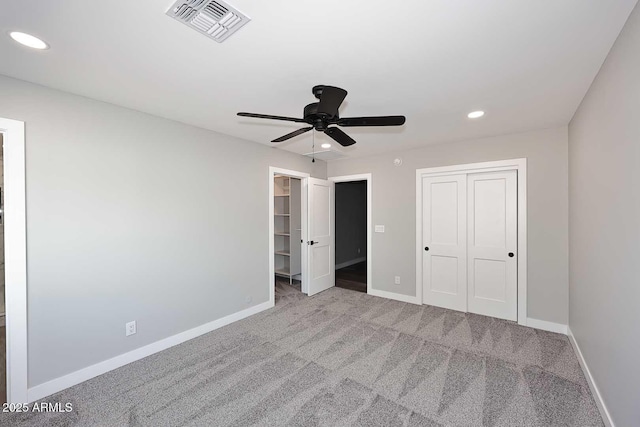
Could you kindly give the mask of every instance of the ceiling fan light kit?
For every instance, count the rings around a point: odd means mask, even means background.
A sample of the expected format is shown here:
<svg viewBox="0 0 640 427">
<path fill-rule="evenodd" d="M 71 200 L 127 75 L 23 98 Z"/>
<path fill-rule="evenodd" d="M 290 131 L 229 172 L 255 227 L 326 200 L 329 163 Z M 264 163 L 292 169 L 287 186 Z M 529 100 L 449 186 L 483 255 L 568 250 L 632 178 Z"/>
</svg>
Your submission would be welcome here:
<svg viewBox="0 0 640 427">
<path fill-rule="evenodd" d="M 404 116 L 384 116 L 339 118 L 339 108 L 347 95 L 347 91 L 338 87 L 323 85 L 313 86 L 312 93 L 319 100 L 304 107 L 302 119 L 287 117 L 241 112 L 237 116 L 296 122 L 310 125 L 273 140 L 274 143 L 282 142 L 312 130 L 323 132 L 342 146 L 349 146 L 357 143 L 337 126 L 348 127 L 391 126 L 400 126 L 404 124 L 406 119 Z"/>
</svg>

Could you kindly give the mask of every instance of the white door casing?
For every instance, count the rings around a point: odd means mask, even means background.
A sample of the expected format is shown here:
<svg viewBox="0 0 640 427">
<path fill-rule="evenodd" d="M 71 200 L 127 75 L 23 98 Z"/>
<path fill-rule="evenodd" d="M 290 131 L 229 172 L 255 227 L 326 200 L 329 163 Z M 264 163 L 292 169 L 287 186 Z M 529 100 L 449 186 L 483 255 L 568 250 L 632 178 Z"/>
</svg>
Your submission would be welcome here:
<svg viewBox="0 0 640 427">
<path fill-rule="evenodd" d="M 310 296 L 335 286 L 334 229 L 334 182 L 313 178 L 308 178 L 308 219 L 309 223 L 308 252 L 309 283 L 308 288 L 308 295 Z"/>
<path fill-rule="evenodd" d="M 517 171 L 512 171 L 472 174 L 468 175 L 468 210 L 468 243 L 467 247 L 468 261 L 468 311 L 475 313 L 513 321 L 517 321 Z"/>
<path fill-rule="evenodd" d="M 12 403 L 28 402 L 28 394 L 27 284 L 26 218 L 25 141 L 25 122 L 0 118 L 0 131 L 3 135 L 4 189 L 4 204 L 5 292 L 6 322 L 6 356 L 7 402 Z"/>
<path fill-rule="evenodd" d="M 423 177 L 422 182 L 422 223 L 423 303 L 460 311 L 467 311 L 466 250 L 466 185 L 466 174 L 435 177 Z"/>
</svg>

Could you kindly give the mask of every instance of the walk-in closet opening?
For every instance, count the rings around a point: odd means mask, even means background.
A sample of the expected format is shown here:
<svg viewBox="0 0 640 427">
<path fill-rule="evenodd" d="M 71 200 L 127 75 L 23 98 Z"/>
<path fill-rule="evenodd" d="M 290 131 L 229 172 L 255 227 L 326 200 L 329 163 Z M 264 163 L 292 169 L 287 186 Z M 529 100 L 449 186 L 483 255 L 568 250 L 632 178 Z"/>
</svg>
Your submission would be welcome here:
<svg viewBox="0 0 640 427">
<path fill-rule="evenodd" d="M 302 182 L 300 178 L 283 175 L 275 175 L 274 180 L 274 262 L 276 288 L 285 284 L 302 292 Z"/>
</svg>

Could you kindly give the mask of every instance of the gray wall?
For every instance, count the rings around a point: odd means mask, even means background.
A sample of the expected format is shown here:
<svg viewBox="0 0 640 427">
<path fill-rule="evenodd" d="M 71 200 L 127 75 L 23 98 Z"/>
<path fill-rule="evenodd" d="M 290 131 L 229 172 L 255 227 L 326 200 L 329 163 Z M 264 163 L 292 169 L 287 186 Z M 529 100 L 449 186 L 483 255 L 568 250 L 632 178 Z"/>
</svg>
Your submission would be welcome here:
<svg viewBox="0 0 640 427">
<path fill-rule="evenodd" d="M 335 188 L 335 222 L 336 246 L 335 250 L 336 256 L 335 262 L 337 267 L 340 264 L 362 258 L 366 258 L 367 242 L 367 181 L 350 182 L 336 183 Z"/>
<path fill-rule="evenodd" d="M 361 173 L 372 173 L 373 224 L 386 225 L 385 234 L 374 233 L 372 245 L 373 257 L 373 288 L 408 295 L 415 295 L 415 262 L 416 222 L 415 171 L 420 168 L 527 157 L 528 164 L 528 317 L 564 324 L 568 321 L 568 192 L 567 127 L 554 129 L 429 146 L 425 148 L 364 158 L 333 161 L 328 163 L 328 177 Z M 401 157 L 404 163 L 398 168 L 393 163 L 394 157 Z M 394 275 L 401 275 L 401 285 L 394 285 Z"/>
<path fill-rule="evenodd" d="M 308 172 L 319 178 L 326 177 L 326 163 L 317 161 L 315 167 L 308 158 L 129 110 L 0 76 L 0 117 L 26 121 L 29 386 L 33 386 L 268 300 L 268 169 L 269 165 Z M 137 319 L 138 334 L 125 338 L 124 324 Z"/>
<path fill-rule="evenodd" d="M 638 259 L 640 251 L 640 8 L 636 7 L 569 126 L 570 242 L 570 284 L 569 325 L 616 425 L 621 426 L 640 425 L 640 370 L 637 365 L 640 358 L 640 263 Z"/>
</svg>

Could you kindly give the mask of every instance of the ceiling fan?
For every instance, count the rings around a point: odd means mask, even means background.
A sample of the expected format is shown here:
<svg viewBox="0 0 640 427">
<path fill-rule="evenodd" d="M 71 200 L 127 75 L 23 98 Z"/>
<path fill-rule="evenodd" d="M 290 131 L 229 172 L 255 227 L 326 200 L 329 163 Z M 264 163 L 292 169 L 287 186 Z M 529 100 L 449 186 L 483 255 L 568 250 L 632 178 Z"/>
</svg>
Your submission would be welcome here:
<svg viewBox="0 0 640 427">
<path fill-rule="evenodd" d="M 384 126 L 399 126 L 405 124 L 405 116 L 385 116 L 340 118 L 338 109 L 347 95 L 347 91 L 337 87 L 322 85 L 318 85 L 312 88 L 313 95 L 320 101 L 304 106 L 303 118 L 298 118 L 239 112 L 238 116 L 305 123 L 310 125 L 273 140 L 274 143 L 282 142 L 289 139 L 314 129 L 324 133 L 343 146 L 349 146 L 357 143 L 338 127 L 330 125 L 345 127 Z"/>
</svg>

